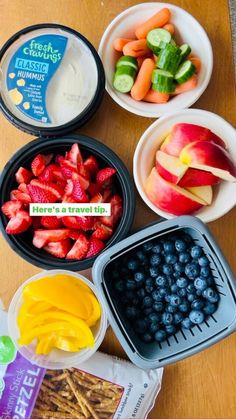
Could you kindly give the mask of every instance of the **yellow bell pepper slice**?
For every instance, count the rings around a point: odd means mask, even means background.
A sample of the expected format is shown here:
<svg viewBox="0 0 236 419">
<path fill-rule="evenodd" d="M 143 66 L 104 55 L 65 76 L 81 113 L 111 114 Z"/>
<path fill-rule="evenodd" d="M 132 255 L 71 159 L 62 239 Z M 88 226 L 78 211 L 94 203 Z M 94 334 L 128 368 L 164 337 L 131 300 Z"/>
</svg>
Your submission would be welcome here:
<svg viewBox="0 0 236 419">
<path fill-rule="evenodd" d="M 35 352 L 38 355 L 47 355 L 53 349 L 55 340 L 56 339 L 55 336 L 46 334 L 46 335 L 41 336 L 41 337 L 38 341 L 38 343 L 36 347 Z"/>
<path fill-rule="evenodd" d="M 100 318 L 101 316 L 101 307 L 96 297 L 92 294 L 90 294 L 89 297 L 92 302 L 93 307 L 93 311 L 90 317 L 87 319 L 85 321 L 88 326 L 94 326 Z"/>
<path fill-rule="evenodd" d="M 81 349 L 81 345 L 79 341 L 75 338 L 71 337 L 69 337 L 60 336 L 55 339 L 54 344 L 55 347 L 64 351 L 71 352 L 76 352 L 80 350 Z"/>
<path fill-rule="evenodd" d="M 34 315 L 45 311 L 51 309 L 53 309 L 53 306 L 43 301 L 37 301 L 27 298 L 22 304 L 19 310 L 18 316 L 17 319 L 17 323 L 20 328 L 30 320 Z"/>
</svg>

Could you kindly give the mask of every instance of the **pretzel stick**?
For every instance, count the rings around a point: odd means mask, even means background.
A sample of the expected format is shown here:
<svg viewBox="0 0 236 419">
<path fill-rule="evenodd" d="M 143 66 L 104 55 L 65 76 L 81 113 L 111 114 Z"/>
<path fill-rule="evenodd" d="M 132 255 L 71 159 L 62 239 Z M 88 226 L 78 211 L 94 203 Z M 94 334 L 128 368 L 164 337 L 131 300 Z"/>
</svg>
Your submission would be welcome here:
<svg viewBox="0 0 236 419">
<path fill-rule="evenodd" d="M 63 419 L 67 418 L 72 419 L 72 417 L 70 413 L 63 413 L 63 417 L 61 412 L 45 411 L 41 411 L 35 408 L 33 414 L 32 419 L 37 418 L 48 418 L 52 417 L 53 419 L 56 418 Z M 79 416 L 80 419 L 83 419 L 83 416 Z M 76 417 L 74 415 L 73 419 Z"/>
<path fill-rule="evenodd" d="M 71 408 L 66 405 L 65 405 L 56 399 L 57 398 L 52 397 L 52 401 L 54 404 L 62 409 L 63 409 L 64 412 L 62 413 L 64 414 L 65 411 L 70 413 L 74 415 L 73 418 L 79 419 L 84 417 L 79 413 L 78 412 L 78 411 Z"/>
<path fill-rule="evenodd" d="M 87 408 L 93 417 L 95 419 L 99 419 L 99 417 L 96 413 L 91 405 L 88 401 L 81 393 L 78 389 L 76 390 L 74 383 L 69 376 L 67 376 L 67 380 L 72 390 L 80 404 L 80 399 L 82 402 Z"/>
<path fill-rule="evenodd" d="M 54 381 L 60 381 L 64 379 L 66 379 L 67 374 L 68 373 L 64 372 L 62 374 L 52 377 L 51 379 L 52 383 Z"/>
<path fill-rule="evenodd" d="M 66 377 L 68 384 L 77 400 L 86 418 L 89 418 L 90 415 L 87 408 L 86 407 L 86 403 L 84 403 L 83 398 L 80 393 L 75 387 L 74 383 L 68 374 L 67 373 L 67 377 Z"/>
<path fill-rule="evenodd" d="M 42 391 L 46 391 L 49 393 L 47 394 L 52 396 L 60 402 L 63 403 L 65 403 L 66 406 L 67 404 L 69 409 L 69 407 L 73 410 L 78 410 L 76 409 L 80 406 L 73 403 L 68 400 L 67 400 L 60 396 L 56 393 L 49 390 L 42 385 L 41 387 Z"/>
</svg>

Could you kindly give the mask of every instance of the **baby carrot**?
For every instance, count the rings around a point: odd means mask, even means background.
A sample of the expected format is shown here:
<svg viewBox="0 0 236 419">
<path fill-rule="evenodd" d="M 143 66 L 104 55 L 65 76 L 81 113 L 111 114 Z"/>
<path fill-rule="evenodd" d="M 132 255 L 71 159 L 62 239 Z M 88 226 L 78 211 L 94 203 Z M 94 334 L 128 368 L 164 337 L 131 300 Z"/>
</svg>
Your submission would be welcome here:
<svg viewBox="0 0 236 419">
<path fill-rule="evenodd" d="M 147 93 L 151 86 L 151 84 L 152 72 L 155 67 L 155 64 L 153 60 L 149 58 L 148 58 L 143 61 L 143 62 L 139 71 L 137 77 L 133 86 L 131 90 L 131 94 L 132 98 L 139 101 L 143 99 Z"/>
<path fill-rule="evenodd" d="M 136 29 L 135 34 L 138 39 L 141 39 L 146 37 L 149 31 L 156 28 L 162 27 L 169 22 L 171 15 L 170 10 L 167 8 L 163 8 L 149 19 L 142 24 Z"/>
<path fill-rule="evenodd" d="M 183 93 L 189 91 L 193 89 L 197 86 L 197 82 L 198 80 L 196 75 L 194 74 L 189 80 L 182 84 L 181 85 L 177 85 L 175 90 L 174 95 L 177 94 Z"/>
<path fill-rule="evenodd" d="M 172 36 L 175 32 L 175 28 L 173 24 L 172 23 L 168 23 L 164 25 L 163 28 L 164 29 L 166 29 Z"/>
<path fill-rule="evenodd" d="M 201 61 L 199 57 L 194 56 L 190 56 L 188 59 L 195 65 L 196 69 L 196 73 L 199 73 L 201 69 Z"/>
<path fill-rule="evenodd" d="M 146 39 L 140 39 L 127 43 L 123 48 L 123 54 L 126 55 L 134 57 L 137 57 L 147 55 L 150 51 L 147 46 Z"/>
<path fill-rule="evenodd" d="M 114 49 L 117 51 L 122 52 L 123 49 L 126 44 L 133 41 L 133 39 L 122 38 L 118 38 L 114 40 L 113 45 Z"/>
<path fill-rule="evenodd" d="M 140 68 L 143 62 L 146 58 L 150 58 L 154 59 L 153 57 L 155 56 L 152 54 L 147 54 L 149 55 L 137 57 L 138 67 Z"/>
<path fill-rule="evenodd" d="M 166 103 L 169 99 L 169 97 L 170 95 L 166 93 L 163 93 L 150 89 L 146 95 L 144 96 L 143 101 L 154 103 L 159 103 L 157 104 Z"/>
</svg>

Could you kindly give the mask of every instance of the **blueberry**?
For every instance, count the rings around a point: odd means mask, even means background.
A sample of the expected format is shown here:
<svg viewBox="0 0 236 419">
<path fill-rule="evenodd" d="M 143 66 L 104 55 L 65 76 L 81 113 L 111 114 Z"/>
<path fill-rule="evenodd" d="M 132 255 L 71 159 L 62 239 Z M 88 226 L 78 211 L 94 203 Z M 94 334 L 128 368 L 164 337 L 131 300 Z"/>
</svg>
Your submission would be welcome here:
<svg viewBox="0 0 236 419">
<path fill-rule="evenodd" d="M 159 289 L 159 293 L 162 297 L 166 297 L 169 293 L 169 289 L 165 287 Z"/>
<path fill-rule="evenodd" d="M 177 291 L 177 295 L 182 298 L 187 296 L 187 292 L 186 288 L 181 288 Z"/>
<path fill-rule="evenodd" d="M 176 332 L 176 328 L 175 326 L 171 324 L 172 325 L 167 325 L 166 324 L 165 329 L 167 333 L 167 334 L 172 335 L 174 335 Z"/>
<path fill-rule="evenodd" d="M 132 290 L 136 289 L 137 284 L 136 283 L 135 281 L 131 279 L 127 279 L 126 282 L 126 289 L 128 290 Z"/>
<path fill-rule="evenodd" d="M 177 285 L 175 284 L 174 284 L 169 288 L 171 288 L 171 292 L 174 294 L 177 293 L 178 289 L 179 289 Z"/>
<path fill-rule="evenodd" d="M 166 325 L 172 324 L 174 319 L 172 314 L 168 312 L 164 312 L 162 315 L 162 322 L 165 326 Z"/>
<path fill-rule="evenodd" d="M 187 246 L 186 245 L 185 241 L 179 239 L 175 241 L 175 247 L 178 253 L 179 252 L 183 252 L 185 251 Z"/>
<path fill-rule="evenodd" d="M 194 310 L 199 310 L 203 309 L 204 305 L 204 301 L 200 299 L 196 299 L 192 302 L 191 307 Z"/>
<path fill-rule="evenodd" d="M 196 295 L 194 294 L 189 293 L 187 296 L 187 300 L 191 303 L 196 299 Z"/>
<path fill-rule="evenodd" d="M 211 286 L 215 284 L 214 278 L 211 276 L 209 276 L 206 278 L 208 286 Z"/>
<path fill-rule="evenodd" d="M 187 317 L 183 319 L 181 323 L 181 326 L 186 329 L 190 329 L 193 325 L 193 324 L 189 318 Z"/>
<path fill-rule="evenodd" d="M 143 283 L 144 283 L 146 277 L 145 273 L 141 272 L 136 272 L 134 275 L 134 279 L 137 284 L 140 285 Z"/>
<path fill-rule="evenodd" d="M 202 268 L 201 266 L 200 272 L 200 276 L 208 278 L 211 272 L 211 271 L 209 266 L 203 266 Z"/>
<path fill-rule="evenodd" d="M 187 278 L 183 277 L 181 277 L 177 279 L 176 283 L 179 288 L 186 288 L 188 286 L 188 282 Z"/>
<path fill-rule="evenodd" d="M 202 297 L 202 292 L 204 292 L 200 290 L 196 290 L 196 296 L 200 297 L 201 295 Z"/>
<path fill-rule="evenodd" d="M 219 294 L 213 289 L 209 287 L 210 288 L 208 288 L 204 290 L 202 296 L 203 294 L 203 297 L 207 299 L 210 303 L 217 303 L 219 300 Z"/>
<path fill-rule="evenodd" d="M 128 262 L 127 267 L 128 265 L 129 270 L 134 271 L 136 271 L 137 270 L 139 265 L 138 261 L 134 259 L 130 259 Z"/>
<path fill-rule="evenodd" d="M 119 292 L 123 292 L 125 289 L 125 284 L 123 280 L 120 280 L 116 282 L 115 285 L 115 289 Z"/>
<path fill-rule="evenodd" d="M 181 304 L 178 306 L 179 310 L 180 311 L 184 313 L 187 313 L 189 311 L 190 307 L 190 305 L 188 301 L 187 300 L 183 300 Z"/>
<path fill-rule="evenodd" d="M 175 252 L 175 247 L 173 242 L 171 241 L 167 241 L 169 240 L 165 241 L 163 245 L 164 251 L 166 254 L 170 254 Z"/>
<path fill-rule="evenodd" d="M 194 280 L 194 285 L 196 289 L 202 291 L 206 289 L 208 285 L 207 282 L 208 281 L 204 278 L 198 277 Z"/>
<path fill-rule="evenodd" d="M 155 303 L 153 305 L 153 309 L 157 312 L 162 312 L 164 310 L 164 306 L 163 302 L 159 301 L 155 301 Z M 153 294 L 152 295 L 153 297 Z"/>
<path fill-rule="evenodd" d="M 177 312 L 178 308 L 177 306 L 168 305 L 166 308 L 166 311 L 170 313 L 172 313 L 172 314 Z"/>
<path fill-rule="evenodd" d="M 142 304 L 143 304 L 143 307 L 147 308 L 151 307 L 153 303 L 153 299 L 149 296 L 145 296 L 147 297 L 144 297 Z"/>
<path fill-rule="evenodd" d="M 137 333 L 142 334 L 145 332 L 146 332 L 147 328 L 148 328 L 148 324 L 146 320 L 142 319 L 138 319 L 135 323 L 134 328 Z"/>
<path fill-rule="evenodd" d="M 152 307 L 147 307 L 149 308 L 145 308 L 144 307 L 143 312 L 147 317 L 150 313 L 154 312 L 153 311 Z"/>
<path fill-rule="evenodd" d="M 180 312 L 178 312 L 174 314 L 174 324 L 178 324 L 182 322 L 183 318 L 183 314 Z"/>
<path fill-rule="evenodd" d="M 214 304 L 209 302 L 208 301 L 203 309 L 203 311 L 206 315 L 210 315 L 212 314 L 217 310 L 217 306 Z"/>
<path fill-rule="evenodd" d="M 190 261 L 190 257 L 189 253 L 185 252 L 181 252 L 180 254 L 179 252 L 179 262 L 185 264 L 189 262 Z"/>
<path fill-rule="evenodd" d="M 193 310 L 189 313 L 189 317 L 190 321 L 194 324 L 201 324 L 204 320 L 204 313 L 202 311 L 198 310 Z"/>
<path fill-rule="evenodd" d="M 151 334 L 150 333 L 146 333 L 142 335 L 141 334 L 141 338 L 145 343 L 149 343 L 153 342 L 153 338 Z"/>
<path fill-rule="evenodd" d="M 159 327 L 158 323 L 154 322 L 152 322 L 149 326 L 149 331 L 151 334 L 155 334 L 156 332 L 159 328 Z"/>
<path fill-rule="evenodd" d="M 156 254 L 157 254 L 161 253 L 162 249 L 162 245 L 160 244 L 155 244 L 152 248 L 152 252 Z"/>
<path fill-rule="evenodd" d="M 168 277 L 167 280 L 169 287 L 170 287 L 175 284 L 175 278 L 173 277 Z"/>
<path fill-rule="evenodd" d="M 160 317 L 158 313 L 153 312 L 151 313 L 147 316 L 149 321 L 153 322 L 157 322 L 157 324 L 160 320 Z"/>
<path fill-rule="evenodd" d="M 199 258 L 198 263 L 201 267 L 205 267 L 209 265 L 209 261 L 207 257 L 205 256 L 203 256 Z"/>
<path fill-rule="evenodd" d="M 173 273 L 173 269 L 171 265 L 167 264 L 163 264 L 162 268 L 162 272 L 166 275 L 169 276 Z"/>
<path fill-rule="evenodd" d="M 178 260 L 177 256 L 173 254 L 166 254 L 165 258 L 165 262 L 168 264 L 175 265 Z"/>
<path fill-rule="evenodd" d="M 179 306 L 181 303 L 181 298 L 176 294 L 172 294 L 170 297 L 170 305 L 175 306 Z"/>
<path fill-rule="evenodd" d="M 146 295 L 146 293 L 144 289 L 143 288 L 139 288 L 141 289 L 137 290 L 136 295 L 139 297 L 137 298 L 143 299 Z"/>
<path fill-rule="evenodd" d="M 191 294 L 195 294 L 196 292 L 196 291 L 195 287 L 193 283 L 190 283 L 187 287 L 187 292 Z"/>
<path fill-rule="evenodd" d="M 166 277 L 162 275 L 159 275 L 155 280 L 156 285 L 159 287 L 165 287 L 168 283 L 168 281 Z"/>
<path fill-rule="evenodd" d="M 152 296 L 153 300 L 159 302 L 163 300 L 163 296 L 161 295 L 159 291 L 161 290 L 155 290 L 152 292 Z"/>
<path fill-rule="evenodd" d="M 154 337 L 157 342 L 161 342 L 165 340 L 167 336 L 166 331 L 161 329 L 159 330 L 155 333 Z"/>
<path fill-rule="evenodd" d="M 134 319 L 138 317 L 140 313 L 138 309 L 137 308 L 132 306 L 128 306 L 126 309 L 125 313 L 127 317 L 127 318 L 132 319 Z"/>
<path fill-rule="evenodd" d="M 199 274 L 200 270 L 198 265 L 194 262 L 190 263 L 188 263 L 185 267 L 185 272 L 186 276 L 190 279 L 195 279 Z"/>
<path fill-rule="evenodd" d="M 148 242 L 145 242 L 142 246 L 144 252 L 148 252 L 152 250 L 153 245 L 151 241 L 146 241 Z"/>
<path fill-rule="evenodd" d="M 178 262 L 174 264 L 174 268 L 175 272 L 180 273 L 184 272 L 185 268 L 185 267 L 183 263 Z"/>
<path fill-rule="evenodd" d="M 193 259 L 197 259 L 201 257 L 200 256 L 202 255 L 202 250 L 200 246 L 196 245 L 192 247 L 190 253 Z"/>
<path fill-rule="evenodd" d="M 153 286 L 154 284 L 154 280 L 152 278 L 148 277 L 145 282 L 145 286 Z"/>
<path fill-rule="evenodd" d="M 150 264 L 155 267 L 156 266 L 158 266 L 161 262 L 161 256 L 158 254 L 153 254 L 150 258 Z"/>
<path fill-rule="evenodd" d="M 145 285 L 145 291 L 149 294 L 150 294 L 154 291 L 155 287 L 152 285 Z"/>
<path fill-rule="evenodd" d="M 158 276 L 159 272 L 159 270 L 157 266 L 151 266 L 149 270 L 149 273 L 152 278 L 156 278 Z"/>
<path fill-rule="evenodd" d="M 141 263 L 146 263 L 148 260 L 147 256 L 141 251 L 137 251 L 136 256 L 139 260 Z"/>
</svg>

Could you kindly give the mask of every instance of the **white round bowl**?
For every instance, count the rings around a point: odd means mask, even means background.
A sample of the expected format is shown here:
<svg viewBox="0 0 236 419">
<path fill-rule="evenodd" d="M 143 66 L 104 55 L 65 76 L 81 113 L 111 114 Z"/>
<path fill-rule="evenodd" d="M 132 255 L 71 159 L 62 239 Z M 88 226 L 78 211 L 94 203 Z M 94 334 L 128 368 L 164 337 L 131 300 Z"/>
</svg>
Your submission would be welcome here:
<svg viewBox="0 0 236 419">
<path fill-rule="evenodd" d="M 198 100 L 208 85 L 211 76 L 213 65 L 213 54 L 211 45 L 208 37 L 205 31 L 195 18 L 184 10 L 178 7 L 168 3 L 150 2 L 152 3 L 142 3 L 127 9 L 120 14 L 109 24 L 102 37 L 98 51 L 104 66 L 106 78 L 106 89 L 109 94 L 120 106 L 133 113 L 142 116 L 155 118 L 171 112 L 189 107 Z M 115 90 L 112 83 L 116 61 L 117 61 L 121 54 L 113 49 L 113 41 L 117 38 L 135 38 L 134 32 L 136 27 L 141 23 L 148 19 L 157 12 L 164 7 L 168 7 L 171 11 L 172 15 L 171 22 L 175 25 L 176 29 L 175 37 L 179 43 L 186 43 L 191 46 L 193 54 L 198 56 L 201 60 L 202 66 L 198 79 L 198 84 L 196 88 L 189 92 L 177 95 L 164 104 L 156 104 L 139 101 L 135 101 L 129 94 L 122 94 Z"/>
<path fill-rule="evenodd" d="M 157 214 L 167 219 L 175 217 L 167 212 L 161 210 L 154 205 L 148 198 L 144 189 L 145 182 L 155 164 L 155 155 L 163 140 L 171 129 L 176 123 L 191 123 L 206 127 L 223 139 L 227 146 L 229 153 L 236 163 L 236 131 L 230 124 L 221 117 L 213 113 L 204 110 L 194 109 L 187 109 L 181 111 L 166 115 L 153 123 L 143 134 L 138 143 L 134 154 L 133 165 L 133 170 L 134 180 L 138 191 L 144 202 Z M 205 222 L 211 222 L 223 216 L 235 206 L 236 202 L 236 183 L 222 181 L 219 185 L 213 186 L 213 201 L 211 205 L 204 207 L 193 214 Z"/>
<path fill-rule="evenodd" d="M 93 283 L 80 274 L 65 270 L 52 270 L 40 272 L 23 283 L 18 289 L 12 299 L 8 312 L 8 328 L 10 337 L 12 338 L 19 352 L 32 363 L 44 368 L 55 369 L 63 369 L 75 366 L 85 361 L 92 356 L 99 347 L 103 340 L 107 329 L 107 320 L 103 306 L 97 290 Z M 18 313 L 23 301 L 22 296 L 23 289 L 29 282 L 36 281 L 46 276 L 53 276 L 57 274 L 66 274 L 76 278 L 87 285 L 94 293 L 100 304 L 102 313 L 99 322 L 94 326 L 91 329 L 95 339 L 95 345 L 91 348 L 85 348 L 78 352 L 70 352 L 54 349 L 47 355 L 35 355 L 35 343 L 33 342 L 29 345 L 21 346 L 17 343 L 20 335 L 17 320 Z"/>
</svg>

